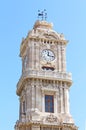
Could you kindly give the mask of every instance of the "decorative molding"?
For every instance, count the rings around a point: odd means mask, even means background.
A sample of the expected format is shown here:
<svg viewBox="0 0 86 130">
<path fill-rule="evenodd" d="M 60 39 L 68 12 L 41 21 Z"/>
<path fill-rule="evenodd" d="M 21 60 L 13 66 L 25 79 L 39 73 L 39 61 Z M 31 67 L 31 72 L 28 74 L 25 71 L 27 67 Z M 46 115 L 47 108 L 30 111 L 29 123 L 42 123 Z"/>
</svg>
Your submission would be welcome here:
<svg viewBox="0 0 86 130">
<path fill-rule="evenodd" d="M 52 114 L 51 114 L 46 117 L 46 121 L 51 122 L 51 123 L 54 122 L 58 122 L 58 118 Z"/>
<path fill-rule="evenodd" d="M 56 90 L 43 88 L 41 89 L 42 91 L 42 93 L 47 94 L 49 94 L 54 95 L 56 92 Z"/>
</svg>

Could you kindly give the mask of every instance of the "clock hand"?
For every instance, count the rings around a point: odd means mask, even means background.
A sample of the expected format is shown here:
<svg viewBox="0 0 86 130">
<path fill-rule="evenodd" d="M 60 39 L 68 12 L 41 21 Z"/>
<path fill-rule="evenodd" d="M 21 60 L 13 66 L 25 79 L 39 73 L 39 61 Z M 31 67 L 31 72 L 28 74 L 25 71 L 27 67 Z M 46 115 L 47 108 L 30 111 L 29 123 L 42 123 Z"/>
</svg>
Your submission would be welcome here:
<svg viewBox="0 0 86 130">
<path fill-rule="evenodd" d="M 47 54 L 47 56 L 52 57 L 53 57 L 55 56 L 49 55 L 49 51 Z"/>
<path fill-rule="evenodd" d="M 53 56 L 48 52 L 48 56 L 51 57 Z"/>
<path fill-rule="evenodd" d="M 51 55 L 50 56 L 48 52 L 48 56 L 51 57 L 55 57 Z"/>
<path fill-rule="evenodd" d="M 49 51 L 47 55 L 49 56 Z"/>
</svg>

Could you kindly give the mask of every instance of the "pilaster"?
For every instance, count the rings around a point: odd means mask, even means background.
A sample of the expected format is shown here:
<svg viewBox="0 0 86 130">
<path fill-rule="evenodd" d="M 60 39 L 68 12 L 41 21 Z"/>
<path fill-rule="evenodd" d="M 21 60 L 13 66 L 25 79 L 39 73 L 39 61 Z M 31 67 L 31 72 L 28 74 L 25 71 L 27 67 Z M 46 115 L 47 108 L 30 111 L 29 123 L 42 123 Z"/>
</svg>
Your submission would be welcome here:
<svg viewBox="0 0 86 130">
<path fill-rule="evenodd" d="M 42 111 L 44 114 L 45 110 L 45 102 L 44 91 L 42 91 Z"/>
<path fill-rule="evenodd" d="M 60 43 L 58 43 L 58 53 L 57 58 L 58 56 L 58 62 L 57 60 L 58 64 L 58 71 L 61 72 L 61 52 Z"/>
<path fill-rule="evenodd" d="M 57 106 L 57 91 L 54 96 L 54 110 L 57 115 L 58 104 Z"/>
<path fill-rule="evenodd" d="M 60 94 L 61 102 L 61 113 L 64 113 L 63 108 L 63 93 L 62 82 L 60 82 L 60 90 L 61 94 L 60 92 L 61 96 Z"/>
</svg>

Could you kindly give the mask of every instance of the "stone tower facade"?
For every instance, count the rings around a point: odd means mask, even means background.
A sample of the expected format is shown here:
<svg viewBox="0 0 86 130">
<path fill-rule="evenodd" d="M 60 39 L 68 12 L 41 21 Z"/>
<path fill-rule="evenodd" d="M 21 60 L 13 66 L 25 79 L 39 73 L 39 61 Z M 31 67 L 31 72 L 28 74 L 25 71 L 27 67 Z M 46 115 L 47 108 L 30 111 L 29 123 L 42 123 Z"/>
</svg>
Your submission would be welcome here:
<svg viewBox="0 0 86 130">
<path fill-rule="evenodd" d="M 22 59 L 22 74 L 17 85 L 17 90 L 16 92 L 19 97 L 20 108 L 19 115 L 19 119 L 16 123 L 15 126 L 15 130 L 75 130 L 79 129 L 75 126 L 74 121 L 70 113 L 69 106 L 69 91 L 70 87 L 72 84 L 72 77 L 71 73 L 68 73 L 66 69 L 66 47 L 68 42 L 65 38 L 63 34 L 60 34 L 53 30 L 52 24 L 45 21 L 36 21 L 36 22 L 33 27 L 33 28 L 28 34 L 26 38 L 22 40 L 21 46 L 20 49 L 20 56 Z"/>
</svg>

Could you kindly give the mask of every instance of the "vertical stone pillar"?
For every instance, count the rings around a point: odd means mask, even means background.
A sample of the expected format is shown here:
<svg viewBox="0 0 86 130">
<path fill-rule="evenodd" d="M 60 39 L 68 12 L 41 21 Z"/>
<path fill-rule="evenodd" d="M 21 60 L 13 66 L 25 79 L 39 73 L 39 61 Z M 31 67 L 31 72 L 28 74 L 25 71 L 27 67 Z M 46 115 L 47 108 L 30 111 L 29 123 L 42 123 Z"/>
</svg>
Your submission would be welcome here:
<svg viewBox="0 0 86 130">
<path fill-rule="evenodd" d="M 57 113 L 57 92 L 54 92 L 54 113 Z M 57 86 L 55 79 L 54 81 L 50 84 L 54 86 L 55 89 Z"/>
<path fill-rule="evenodd" d="M 20 105 L 19 112 L 19 120 L 21 120 L 21 119 L 22 107 L 21 98 L 19 98 Z"/>
<path fill-rule="evenodd" d="M 34 111 L 35 105 L 35 96 L 34 98 L 35 94 L 34 83 L 34 78 L 32 81 L 31 88 L 32 92 L 31 90 L 32 96 L 32 108 Z"/>
<path fill-rule="evenodd" d="M 63 87 L 63 110 L 65 114 L 65 89 Z"/>
<path fill-rule="evenodd" d="M 61 96 L 60 94 L 61 102 L 61 113 L 65 112 L 63 110 L 63 93 L 62 82 L 60 84 L 60 90 L 61 94 L 60 92 Z"/>
<path fill-rule="evenodd" d="M 61 96 L 60 87 L 60 83 L 58 81 L 58 112 L 61 113 Z"/>
<path fill-rule="evenodd" d="M 57 90 L 56 94 L 57 92 L 57 113 L 59 113 L 59 89 L 58 80 L 56 84 Z"/>
<path fill-rule="evenodd" d="M 60 52 L 61 50 L 61 71 L 63 71 L 63 50 L 62 43 L 60 43 L 60 47 L 61 45 L 60 50 L 61 48 Z"/>
<path fill-rule="evenodd" d="M 58 47 L 58 56 L 57 54 L 58 58 L 58 62 L 57 60 L 58 64 L 58 69 L 60 73 L 61 69 L 61 49 L 59 44 L 60 44 L 59 42 Z"/>
<path fill-rule="evenodd" d="M 34 41 L 32 39 L 32 43 L 30 44 L 32 44 L 31 48 L 32 52 L 32 69 L 34 69 L 34 57 L 35 59 L 34 54 Z"/>
<path fill-rule="evenodd" d="M 30 63 L 28 62 L 30 62 L 29 58 L 30 60 L 30 54 L 29 56 L 30 52 L 30 48 L 29 43 L 31 41 L 28 41 L 28 46 L 27 51 L 27 69 L 30 69 L 28 67 L 30 67 L 29 65 Z"/>
<path fill-rule="evenodd" d="M 66 72 L 66 50 L 65 46 L 67 46 L 63 44 L 62 47 L 62 51 L 61 49 L 62 53 L 62 71 L 65 72 Z"/>
<path fill-rule="evenodd" d="M 58 114 L 57 113 L 57 106 L 58 108 L 57 103 L 57 91 L 54 96 L 54 113 Z"/>
<path fill-rule="evenodd" d="M 40 58 L 39 55 L 40 57 L 39 50 L 39 42 L 38 44 L 39 40 L 36 44 L 36 59 L 35 63 L 36 65 L 36 69 L 39 69 L 39 62 Z"/>
<path fill-rule="evenodd" d="M 66 83 L 65 81 L 64 88 L 64 103 L 65 101 L 64 107 L 65 105 L 64 111 L 66 114 L 66 109 L 67 105 L 66 107 L 67 103 L 65 90 L 66 88 Z"/>
<path fill-rule="evenodd" d="M 31 99 L 30 101 L 31 95 L 31 87 L 29 83 L 29 80 L 27 84 L 26 99 L 26 105 L 27 103 L 26 112 L 26 119 L 27 123 L 30 118 L 31 105 Z"/>
<path fill-rule="evenodd" d="M 58 63 L 59 59 L 59 45 L 57 43 L 57 70 L 59 70 L 59 61 Z"/>
<path fill-rule="evenodd" d="M 42 89 L 42 112 L 45 112 L 45 102 L 44 91 Z"/>
<path fill-rule="evenodd" d="M 39 106 L 39 81 L 40 80 L 36 79 L 36 108 L 40 107 Z"/>
<path fill-rule="evenodd" d="M 37 65 L 37 69 L 41 68 L 40 67 L 40 48 L 41 40 L 39 38 L 39 42 L 37 48 L 37 60 L 38 64 Z"/>
<path fill-rule="evenodd" d="M 32 67 L 32 40 L 30 40 L 29 43 L 29 69 L 33 68 Z"/>
<path fill-rule="evenodd" d="M 28 88 L 26 92 L 27 103 L 26 101 L 27 105 L 27 111 L 29 111 L 30 107 L 30 103 L 29 99 L 30 97 L 28 96 L 32 96 L 30 94 L 30 88 Z"/>
<path fill-rule="evenodd" d="M 36 42 L 35 40 L 34 47 L 34 69 L 36 69 Z"/>
<path fill-rule="evenodd" d="M 34 109 L 35 104 L 33 103 L 35 103 L 34 92 L 34 86 L 32 86 L 32 108 Z"/>
<path fill-rule="evenodd" d="M 65 93 L 65 113 L 69 113 L 69 91 L 65 83 L 65 91 L 64 89 Z"/>
<path fill-rule="evenodd" d="M 69 89 L 66 89 L 67 97 L 67 113 L 69 113 Z"/>
<path fill-rule="evenodd" d="M 24 67 L 24 57 L 22 57 L 22 73 L 23 73 L 25 68 Z"/>
</svg>

